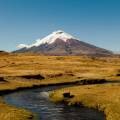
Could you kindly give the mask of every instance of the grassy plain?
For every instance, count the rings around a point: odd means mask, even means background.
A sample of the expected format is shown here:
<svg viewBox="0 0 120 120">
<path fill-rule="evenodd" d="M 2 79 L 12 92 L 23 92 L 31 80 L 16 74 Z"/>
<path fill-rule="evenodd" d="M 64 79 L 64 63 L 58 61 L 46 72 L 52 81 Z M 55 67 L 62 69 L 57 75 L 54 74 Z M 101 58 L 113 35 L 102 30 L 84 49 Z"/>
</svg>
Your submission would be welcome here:
<svg viewBox="0 0 120 120">
<path fill-rule="evenodd" d="M 100 111 L 103 111 L 106 116 L 106 120 L 119 120 L 120 118 L 120 84 L 105 84 L 103 85 L 87 85 L 83 86 L 71 87 L 63 89 L 57 90 L 51 93 L 50 96 L 51 100 L 55 102 L 63 102 L 63 101 L 69 105 L 81 105 L 92 108 L 96 109 Z M 67 99 L 63 97 L 63 93 L 69 93 L 74 96 L 73 98 L 69 98 Z"/>
<path fill-rule="evenodd" d="M 25 88 L 34 87 L 36 84 L 37 86 L 44 85 L 55 84 L 72 82 L 84 80 L 91 80 L 104 79 L 109 81 L 118 82 L 119 82 L 120 78 L 120 58 L 118 57 L 104 57 L 100 58 L 83 56 L 42 56 L 30 54 L 15 54 L 13 55 L 1 55 L 0 58 L 0 77 L 5 78 L 3 79 L 5 80 L 0 82 L 0 93 L 4 93 L 4 91 L 15 90 L 19 88 Z M 81 102 L 87 106 L 94 107 L 94 108 L 98 107 L 99 109 L 104 111 L 104 108 L 108 110 L 108 113 L 110 108 L 105 106 L 107 105 L 108 106 L 112 105 L 113 102 L 113 106 L 110 110 L 110 116 L 106 116 L 108 120 L 119 120 L 112 117 L 111 116 L 111 115 L 115 116 L 120 115 L 117 111 L 113 110 L 112 108 L 117 108 L 114 106 L 120 106 L 120 99 L 118 94 L 120 90 L 119 85 L 119 83 L 112 83 L 109 85 L 90 85 L 70 88 L 66 88 L 65 91 L 68 90 L 74 94 L 76 94 L 74 98 L 70 100 L 69 104 L 74 104 L 77 100 L 77 102 Z M 28 111 L 22 109 L 22 110 L 6 104 L 2 101 L 0 99 L 0 109 L 1 107 L 0 115 L 0 119 L 3 119 L 4 114 L 8 113 L 10 114 L 14 113 L 15 118 L 13 119 L 16 120 L 24 120 L 31 119 L 31 113 Z M 44 77 L 45 78 L 41 80 L 32 78 L 33 79 L 27 79 L 22 76 L 31 75 L 35 76 L 36 75 L 40 75 Z M 61 98 L 62 93 L 60 89 L 59 93 L 59 96 L 56 96 L 56 94 L 57 90 L 53 96 L 54 100 Z M 5 119 L 3 120 L 9 120 L 9 118 Z M 100 108 L 96 105 L 99 104 Z M 25 118 L 21 118 L 22 115 Z M 104 100 L 104 105 L 103 102 L 100 102 Z M 108 115 L 106 111 L 105 113 L 107 115 Z M 104 106 L 103 108 L 102 105 Z"/>
</svg>

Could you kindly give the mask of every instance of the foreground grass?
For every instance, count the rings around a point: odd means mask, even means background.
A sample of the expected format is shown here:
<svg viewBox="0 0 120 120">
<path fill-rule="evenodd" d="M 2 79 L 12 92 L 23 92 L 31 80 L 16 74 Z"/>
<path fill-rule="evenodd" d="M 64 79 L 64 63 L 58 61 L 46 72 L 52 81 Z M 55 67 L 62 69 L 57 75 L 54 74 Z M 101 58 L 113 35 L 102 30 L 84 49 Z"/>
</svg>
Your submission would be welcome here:
<svg viewBox="0 0 120 120">
<path fill-rule="evenodd" d="M 41 56 L 29 54 L 23 55 L 25 54 L 18 54 L 14 55 L 1 55 L 0 58 L 0 77 L 4 78 L 5 82 L 0 82 L 0 93 L 4 93 L 5 90 L 10 91 L 10 90 L 14 91 L 18 89 L 19 88 L 31 88 L 35 86 L 38 86 L 54 84 L 65 83 L 79 81 L 85 79 L 89 80 L 98 79 L 103 79 L 111 81 L 119 81 L 120 79 L 120 58 L 118 57 L 114 57 L 108 58 L 110 57 L 100 58 L 89 57 L 83 56 L 84 57 L 76 56 Z M 75 98 L 71 99 L 68 104 L 71 104 L 77 102 L 81 102 L 87 106 L 93 107 L 95 108 L 97 107 L 101 110 L 106 111 L 105 114 L 107 115 L 107 119 L 110 120 L 119 120 L 117 119 L 113 119 L 112 114 L 117 117 L 119 114 L 116 109 L 116 106 L 120 106 L 120 102 L 114 102 L 113 96 L 118 95 L 119 91 L 120 91 L 119 86 L 107 86 L 101 85 L 102 86 L 97 85 L 99 86 L 91 86 L 90 89 L 84 86 L 82 87 L 76 87 L 67 89 L 66 87 L 65 91 L 70 90 L 74 95 L 75 93 Z M 1 107 L 0 115 L 0 119 L 6 120 L 13 119 L 11 118 L 12 116 L 14 120 L 23 120 L 32 119 L 31 116 L 32 113 L 28 112 L 25 110 L 16 108 L 12 106 L 10 106 L 0 101 L 0 109 Z M 40 75 L 44 77 L 46 78 L 42 80 L 36 79 L 26 79 L 21 76 L 25 76 L 23 75 Z M 58 95 L 54 94 L 55 100 L 58 98 L 58 100 L 60 100 L 63 91 L 62 92 L 60 91 Z M 109 101 L 107 100 L 107 96 L 109 96 Z M 108 116 L 107 111 L 111 113 Z M 97 106 L 99 106 L 100 103 L 100 108 Z M 114 88 L 116 89 L 118 90 L 114 90 Z M 103 101 L 105 102 L 100 102 Z M 108 106 L 110 107 L 105 107 Z M 7 116 L 9 117 L 4 117 Z"/>
<path fill-rule="evenodd" d="M 33 114 L 32 113 L 28 111 L 23 109 L 19 109 L 12 106 L 8 105 L 3 102 L 2 98 L 0 98 L 0 109 L 1 107 L 0 112 L 0 120 L 28 120 L 33 118 Z"/>
<path fill-rule="evenodd" d="M 50 95 L 51 100 L 55 102 L 63 102 L 63 101 L 69 105 L 77 105 L 81 104 L 88 107 L 98 109 L 99 111 L 103 111 L 106 116 L 106 120 L 119 120 L 120 118 L 120 88 L 120 84 L 106 84 L 104 85 L 89 85 L 73 87 L 66 88 L 54 91 Z M 73 98 L 69 98 L 67 99 L 63 97 L 63 93 L 68 93 L 69 91 L 71 95 L 75 95 L 74 96 Z"/>
</svg>

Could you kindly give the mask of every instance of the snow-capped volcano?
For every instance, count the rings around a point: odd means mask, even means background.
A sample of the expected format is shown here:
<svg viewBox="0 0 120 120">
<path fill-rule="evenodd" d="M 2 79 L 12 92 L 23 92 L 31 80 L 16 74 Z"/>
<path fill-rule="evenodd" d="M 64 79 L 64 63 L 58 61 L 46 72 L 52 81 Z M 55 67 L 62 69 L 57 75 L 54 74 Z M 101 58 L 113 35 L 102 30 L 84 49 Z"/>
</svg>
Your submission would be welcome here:
<svg viewBox="0 0 120 120">
<path fill-rule="evenodd" d="M 74 37 L 71 35 L 60 30 L 58 30 L 47 36 L 42 39 L 39 39 L 35 41 L 36 42 L 30 45 L 28 45 L 22 44 L 18 45 L 19 50 L 13 51 L 16 53 L 21 53 L 28 52 L 39 53 L 47 55 L 84 55 L 82 54 L 87 55 L 101 55 L 99 56 L 107 55 L 111 55 L 112 53 L 111 51 L 97 47 L 93 45 L 89 44 L 79 40 L 78 38 Z"/>
<path fill-rule="evenodd" d="M 57 39 L 60 39 L 64 41 L 65 42 L 69 39 L 78 39 L 69 34 L 64 32 L 64 31 L 59 30 L 57 31 L 56 31 L 46 37 L 45 37 L 42 39 L 37 39 L 35 43 L 30 45 L 21 44 L 17 46 L 19 47 L 17 48 L 30 48 L 36 46 L 36 47 L 42 45 L 43 44 L 47 44 L 45 43 L 50 44 L 54 43 Z"/>
</svg>

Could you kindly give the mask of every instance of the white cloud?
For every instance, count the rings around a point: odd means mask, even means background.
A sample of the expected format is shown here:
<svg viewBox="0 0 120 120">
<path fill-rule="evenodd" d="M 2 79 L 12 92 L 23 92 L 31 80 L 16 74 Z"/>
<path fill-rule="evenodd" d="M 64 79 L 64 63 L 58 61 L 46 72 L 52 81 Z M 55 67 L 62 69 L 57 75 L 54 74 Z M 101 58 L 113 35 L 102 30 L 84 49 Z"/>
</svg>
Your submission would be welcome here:
<svg viewBox="0 0 120 120">
<path fill-rule="evenodd" d="M 27 48 L 29 46 L 24 44 L 20 44 L 16 47 L 19 48 L 21 49 L 22 48 Z"/>
</svg>

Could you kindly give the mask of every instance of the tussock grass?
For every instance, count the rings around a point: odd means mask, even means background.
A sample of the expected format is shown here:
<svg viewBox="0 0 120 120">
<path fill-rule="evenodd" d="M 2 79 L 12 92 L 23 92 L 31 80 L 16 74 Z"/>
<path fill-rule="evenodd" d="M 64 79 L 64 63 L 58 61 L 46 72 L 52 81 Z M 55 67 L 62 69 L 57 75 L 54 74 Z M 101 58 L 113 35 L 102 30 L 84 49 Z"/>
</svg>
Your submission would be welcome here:
<svg viewBox="0 0 120 120">
<path fill-rule="evenodd" d="M 50 97 L 52 101 L 57 102 L 63 102 L 63 101 L 69 105 L 80 104 L 81 104 L 87 107 L 98 109 L 99 111 L 103 111 L 106 116 L 106 120 L 119 120 L 120 118 L 120 88 L 120 84 L 106 84 L 102 85 L 89 85 L 83 86 L 71 87 L 58 90 L 54 91 L 51 94 L 50 92 Z M 72 98 L 65 99 L 63 96 L 63 93 L 70 93 L 70 94 L 75 96 Z"/>
<path fill-rule="evenodd" d="M 66 75 L 68 71 L 78 77 L 101 77 L 108 77 L 110 80 L 110 77 L 113 81 L 114 77 L 116 79 L 120 79 L 119 75 L 118 77 L 115 76 L 119 70 L 120 64 L 120 58 L 115 57 L 111 58 L 107 57 L 103 58 L 84 57 L 76 56 L 45 56 L 31 55 L 17 54 L 19 55 L 2 56 L 0 59 L 0 76 L 16 76 L 34 74 L 40 74 L 46 77 L 55 76 L 61 74 Z"/>
<path fill-rule="evenodd" d="M 2 98 L 0 98 L 0 109 L 1 107 L 0 112 L 0 120 L 28 120 L 33 118 L 33 114 L 30 112 L 23 109 L 19 109 L 12 106 L 8 105 L 4 103 Z"/>
<path fill-rule="evenodd" d="M 0 77 L 4 77 L 5 82 L 4 83 L 0 83 L 0 92 L 6 90 L 15 90 L 19 88 L 33 87 L 35 85 L 43 85 L 56 84 L 70 82 L 74 82 L 79 80 L 88 79 L 86 80 L 99 79 L 103 79 L 113 81 L 118 81 L 120 80 L 120 76 L 118 75 L 120 72 L 120 58 L 118 57 L 105 57 L 99 58 L 95 57 L 79 56 L 42 56 L 30 54 L 10 54 L 8 55 L 1 55 L 0 58 Z M 68 89 L 70 92 L 71 90 L 74 95 L 75 93 L 75 98 L 71 99 L 69 103 L 70 104 L 77 102 L 81 102 L 87 106 L 94 107 L 94 108 L 100 106 L 99 110 L 104 110 L 107 116 L 109 112 L 110 113 L 108 117 L 106 118 L 109 120 L 117 120 L 112 118 L 119 115 L 118 111 L 115 106 L 120 106 L 120 103 L 118 102 L 114 102 L 114 98 L 112 96 L 118 95 L 119 91 L 119 85 L 118 87 L 118 91 L 116 90 L 112 90 L 115 87 L 113 86 L 108 87 L 103 85 L 100 86 L 96 86 L 88 88 L 83 86 L 84 87 L 66 88 L 65 91 Z M 12 114 L 13 112 L 15 116 L 14 120 L 21 120 L 27 119 L 27 117 L 31 114 L 25 110 L 21 110 L 11 106 L 5 104 L 0 101 L 0 107 L 4 112 L 0 112 L 0 117 L 1 115 L 3 116 L 7 113 Z M 27 76 L 31 75 L 35 76 L 36 75 L 40 75 L 44 77 L 46 79 L 41 80 L 37 79 L 31 79 L 31 80 L 23 78 L 22 76 Z M 63 99 L 61 96 L 62 92 L 59 92 L 58 96 L 54 98 L 59 100 Z M 9 116 L 8 118 L 3 118 L 1 116 L 0 119 L 7 120 L 9 120 Z M 111 101 L 106 98 L 110 95 L 112 97 L 108 98 L 112 100 Z M 21 114 L 25 116 L 23 117 L 25 118 L 21 118 Z M 109 91 L 110 89 L 110 92 L 103 92 L 105 91 Z M 116 101 L 119 99 L 115 97 Z M 3 110 L 3 108 L 7 108 L 5 109 Z M 110 107 L 105 107 L 108 106 Z"/>
</svg>

